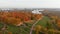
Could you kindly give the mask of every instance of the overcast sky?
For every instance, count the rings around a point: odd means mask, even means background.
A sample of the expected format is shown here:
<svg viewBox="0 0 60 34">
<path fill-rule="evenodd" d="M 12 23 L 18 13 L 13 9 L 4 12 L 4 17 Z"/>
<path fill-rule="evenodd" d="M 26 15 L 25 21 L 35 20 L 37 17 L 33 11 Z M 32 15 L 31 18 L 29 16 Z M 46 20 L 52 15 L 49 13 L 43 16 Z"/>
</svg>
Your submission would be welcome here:
<svg viewBox="0 0 60 34">
<path fill-rule="evenodd" d="M 60 8 L 60 0 L 0 0 L 0 8 Z"/>
</svg>

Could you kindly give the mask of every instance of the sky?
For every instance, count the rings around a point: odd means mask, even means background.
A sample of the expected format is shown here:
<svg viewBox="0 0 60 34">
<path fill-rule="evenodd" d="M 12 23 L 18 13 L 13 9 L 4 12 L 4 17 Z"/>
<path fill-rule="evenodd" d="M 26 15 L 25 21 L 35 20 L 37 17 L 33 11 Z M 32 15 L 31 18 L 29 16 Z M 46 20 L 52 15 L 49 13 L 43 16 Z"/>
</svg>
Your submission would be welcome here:
<svg viewBox="0 0 60 34">
<path fill-rule="evenodd" d="M 0 0 L 0 8 L 60 8 L 60 0 Z"/>
</svg>

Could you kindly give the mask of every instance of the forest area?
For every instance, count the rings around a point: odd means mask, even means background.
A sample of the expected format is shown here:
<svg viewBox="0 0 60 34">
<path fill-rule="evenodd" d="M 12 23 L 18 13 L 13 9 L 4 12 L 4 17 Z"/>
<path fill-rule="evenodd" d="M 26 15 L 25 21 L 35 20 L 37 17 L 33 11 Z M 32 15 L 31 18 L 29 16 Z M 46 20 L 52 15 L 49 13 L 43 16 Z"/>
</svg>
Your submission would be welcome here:
<svg viewBox="0 0 60 34">
<path fill-rule="evenodd" d="M 47 13 L 46 16 L 44 12 L 44 14 L 34 14 L 30 11 L 18 10 L 15 10 L 11 11 L 7 11 L 9 12 L 5 11 L 0 11 L 0 34 L 60 34 L 60 18 L 56 15 L 54 15 L 50 13 Z"/>
</svg>

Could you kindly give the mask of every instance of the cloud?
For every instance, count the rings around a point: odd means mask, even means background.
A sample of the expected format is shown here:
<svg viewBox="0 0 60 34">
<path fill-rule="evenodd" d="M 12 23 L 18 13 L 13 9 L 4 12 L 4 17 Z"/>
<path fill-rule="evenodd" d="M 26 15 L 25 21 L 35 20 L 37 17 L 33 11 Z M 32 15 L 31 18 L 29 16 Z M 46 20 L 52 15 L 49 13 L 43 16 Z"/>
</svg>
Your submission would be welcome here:
<svg viewBox="0 0 60 34">
<path fill-rule="evenodd" d="M 0 0 L 0 8 L 60 8 L 60 0 Z"/>
</svg>

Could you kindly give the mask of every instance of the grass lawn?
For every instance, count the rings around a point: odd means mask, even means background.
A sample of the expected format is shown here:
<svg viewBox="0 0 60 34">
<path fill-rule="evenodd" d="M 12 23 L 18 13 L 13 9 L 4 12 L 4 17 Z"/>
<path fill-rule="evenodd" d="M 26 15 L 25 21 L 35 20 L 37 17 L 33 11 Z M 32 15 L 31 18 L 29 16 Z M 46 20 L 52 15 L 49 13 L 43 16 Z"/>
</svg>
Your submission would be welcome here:
<svg viewBox="0 0 60 34">
<path fill-rule="evenodd" d="M 42 20 L 41 20 L 35 25 L 40 25 L 44 27 L 48 26 L 47 25 L 47 23 L 50 19 L 48 17 L 44 16 Z"/>
</svg>

